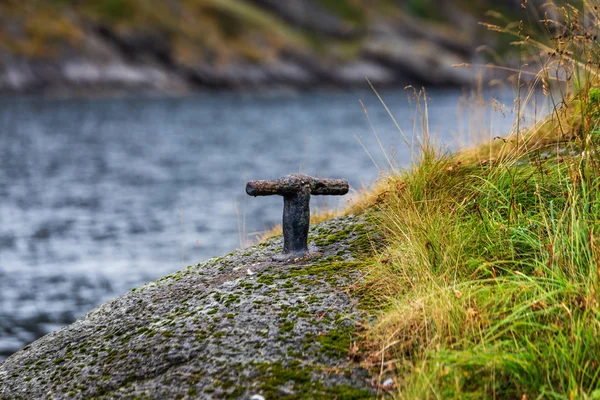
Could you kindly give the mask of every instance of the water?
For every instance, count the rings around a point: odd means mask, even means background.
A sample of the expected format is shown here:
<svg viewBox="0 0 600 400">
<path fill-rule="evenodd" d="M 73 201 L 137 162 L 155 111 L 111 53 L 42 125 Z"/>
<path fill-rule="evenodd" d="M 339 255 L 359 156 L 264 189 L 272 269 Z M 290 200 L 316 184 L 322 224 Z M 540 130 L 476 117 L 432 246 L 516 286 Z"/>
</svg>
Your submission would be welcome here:
<svg viewBox="0 0 600 400">
<path fill-rule="evenodd" d="M 355 189 L 373 182 L 379 173 L 370 156 L 381 169 L 386 169 L 386 160 L 357 99 L 363 100 L 386 152 L 392 150 L 399 165 L 407 165 L 411 156 L 386 112 L 370 91 L 256 95 L 214 94 L 182 98 L 60 99 L 49 100 L 35 97 L 0 98 L 0 312 L 0 359 L 47 333 L 73 321 L 97 305 L 136 286 L 195 263 L 239 248 L 253 232 L 261 231 L 281 221 L 282 198 L 251 198 L 245 195 L 245 181 L 252 179 L 272 179 L 298 171 L 321 177 L 346 178 Z M 460 121 L 457 105 L 461 92 L 430 92 L 429 125 L 442 141 L 456 148 L 458 129 L 469 130 Z M 385 91 L 381 94 L 411 141 L 413 136 L 414 107 L 408 104 L 406 91 Z M 494 129 L 494 134 L 508 132 L 514 118 L 492 113 L 490 104 L 481 107 L 487 116 L 476 130 Z M 344 206 L 344 199 L 314 197 L 312 205 Z M 512 100 L 506 93 L 501 96 L 504 101 Z M 356 138 L 361 137 L 367 153 Z"/>
</svg>

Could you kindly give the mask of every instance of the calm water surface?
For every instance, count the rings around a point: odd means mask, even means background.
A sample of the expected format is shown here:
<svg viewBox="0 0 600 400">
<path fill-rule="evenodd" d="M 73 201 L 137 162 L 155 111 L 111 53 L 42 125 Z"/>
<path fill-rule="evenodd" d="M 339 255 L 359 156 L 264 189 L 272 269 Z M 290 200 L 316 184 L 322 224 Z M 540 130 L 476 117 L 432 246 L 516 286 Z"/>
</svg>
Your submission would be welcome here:
<svg viewBox="0 0 600 400">
<path fill-rule="evenodd" d="M 382 170 L 388 165 L 358 100 L 362 98 L 385 151 L 393 154 L 401 167 L 410 163 L 410 151 L 403 143 L 389 116 L 370 91 L 256 95 L 215 94 L 181 98 L 80 99 L 0 98 L 0 360 L 44 334 L 73 321 L 97 305 L 136 286 L 211 257 L 242 247 L 253 234 L 268 228 L 281 220 L 282 202 L 280 198 L 251 198 L 245 195 L 245 181 L 252 179 L 272 179 L 299 171 L 317 176 L 348 179 L 355 190 L 376 180 L 379 172 L 368 153 Z M 470 132 L 507 133 L 515 116 L 493 113 L 490 103 L 475 111 L 486 116 L 470 128 L 458 106 L 461 92 L 429 92 L 429 125 L 442 141 L 455 149 L 458 135 Z M 415 106 L 409 104 L 406 91 L 384 91 L 382 95 L 410 141 L 413 137 Z M 345 199 L 313 198 L 313 206 L 343 207 Z M 511 93 L 504 93 L 498 98 L 511 106 Z"/>
</svg>

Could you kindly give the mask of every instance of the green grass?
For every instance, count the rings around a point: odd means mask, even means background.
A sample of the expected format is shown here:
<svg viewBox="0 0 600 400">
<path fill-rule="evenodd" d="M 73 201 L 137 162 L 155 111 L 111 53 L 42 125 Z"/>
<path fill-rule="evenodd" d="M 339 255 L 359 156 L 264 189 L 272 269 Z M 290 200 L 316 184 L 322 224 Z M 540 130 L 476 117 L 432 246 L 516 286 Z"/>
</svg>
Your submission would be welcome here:
<svg viewBox="0 0 600 400">
<path fill-rule="evenodd" d="M 558 28 L 573 29 L 558 46 L 563 50 L 559 58 L 551 53 L 542 38 L 502 29 L 521 39 L 519 46 L 533 42 L 538 55 L 541 48 L 549 57 L 540 57 L 541 68 L 531 84 L 541 86 L 555 108 L 547 119 L 526 131 L 516 129 L 506 137 L 475 148 L 452 153 L 441 150 L 433 144 L 425 130 L 413 167 L 392 174 L 354 207 L 375 209 L 379 226 L 384 233 L 387 247 L 378 253 L 378 261 L 370 265 L 360 291 L 368 292 L 379 310 L 377 322 L 366 330 L 364 345 L 371 349 L 365 361 L 382 381 L 391 372 L 396 375 L 397 388 L 390 395 L 405 399 L 600 399 L 600 157 L 599 142 L 600 110 L 600 82 L 596 70 L 600 59 L 597 41 L 582 39 L 589 30 L 578 23 L 584 13 L 589 21 L 600 21 L 595 1 L 575 19 L 568 12 Z M 570 78 L 565 82 L 552 83 L 552 68 L 560 68 Z M 518 93 L 527 98 L 529 93 L 520 89 Z"/>
<path fill-rule="evenodd" d="M 380 263 L 371 268 L 369 285 L 385 304 L 385 311 L 371 333 L 377 348 L 387 347 L 387 356 L 397 361 L 402 398 L 520 398 L 590 396 L 600 395 L 600 340 L 600 319 L 598 303 L 598 276 L 600 212 L 598 171 L 589 171 L 593 156 L 574 156 L 558 162 L 556 156 L 545 161 L 518 163 L 514 160 L 492 168 L 464 167 L 447 171 L 456 162 L 454 157 L 441 155 L 425 148 L 419 164 L 409 172 L 392 178 L 389 183 L 400 190 L 390 191 L 384 204 L 380 206 L 380 224 L 387 231 L 390 244 Z"/>
<path fill-rule="evenodd" d="M 377 322 L 366 331 L 365 342 L 372 350 L 365 362 L 384 379 L 386 369 L 396 374 L 397 389 L 390 395 L 405 399 L 481 399 L 485 398 L 536 399 L 600 399 L 600 154 L 598 147 L 600 89 L 598 76 L 590 66 L 600 60 L 596 41 L 574 42 L 559 44 L 570 51 L 555 61 L 541 60 L 543 65 L 533 84 L 549 85 L 550 63 L 568 72 L 572 79 L 553 91 L 544 89 L 556 108 L 546 120 L 526 131 L 517 130 L 503 139 L 455 153 L 440 151 L 425 133 L 412 168 L 392 175 L 358 203 L 358 208 L 374 208 L 388 245 L 370 267 L 361 290 L 368 291 L 380 310 Z M 532 39 L 538 48 L 544 48 L 543 42 Z M 574 28 L 574 20 L 564 22 Z"/>
</svg>

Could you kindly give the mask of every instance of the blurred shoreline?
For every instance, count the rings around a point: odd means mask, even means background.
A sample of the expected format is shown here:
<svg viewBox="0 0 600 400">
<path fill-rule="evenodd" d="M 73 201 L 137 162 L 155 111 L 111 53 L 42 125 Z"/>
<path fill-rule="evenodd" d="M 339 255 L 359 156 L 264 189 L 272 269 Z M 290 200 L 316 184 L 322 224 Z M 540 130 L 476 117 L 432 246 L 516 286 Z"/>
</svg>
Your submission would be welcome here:
<svg viewBox="0 0 600 400">
<path fill-rule="evenodd" d="M 174 0 L 166 2 L 130 0 L 116 0 L 109 2 L 47 2 L 32 0 L 26 5 L 11 1 L 0 5 L 0 94 L 48 94 L 60 96 L 131 93 L 135 94 L 154 93 L 181 95 L 200 91 L 225 90 L 238 91 L 336 89 L 366 88 L 368 79 L 379 88 L 411 85 L 431 87 L 464 87 L 476 84 L 482 68 L 463 67 L 467 64 L 485 64 L 489 59 L 480 49 L 493 45 L 495 40 L 479 24 L 485 9 L 496 6 L 509 7 L 506 2 L 487 0 L 478 10 L 472 5 L 465 8 L 459 0 L 437 1 L 431 15 L 420 16 L 408 9 L 411 2 L 400 2 L 384 7 L 366 2 L 297 0 L 286 2 L 255 0 L 217 3 L 199 0 L 191 4 Z M 498 78 L 496 70 L 483 69 L 484 80 Z"/>
</svg>

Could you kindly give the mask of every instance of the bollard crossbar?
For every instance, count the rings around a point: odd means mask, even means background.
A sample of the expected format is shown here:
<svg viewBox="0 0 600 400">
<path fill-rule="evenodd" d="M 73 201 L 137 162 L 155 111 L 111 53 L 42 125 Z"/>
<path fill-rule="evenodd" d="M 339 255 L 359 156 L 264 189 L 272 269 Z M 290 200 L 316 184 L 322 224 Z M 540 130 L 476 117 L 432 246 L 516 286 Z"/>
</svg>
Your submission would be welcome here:
<svg viewBox="0 0 600 400">
<path fill-rule="evenodd" d="M 345 195 L 349 190 L 348 182 L 341 179 L 321 179 L 302 174 L 292 174 L 276 180 L 259 180 L 249 181 L 246 186 L 246 193 L 251 196 L 262 196 L 279 195 L 284 197 L 283 223 L 284 247 L 282 260 L 288 260 L 295 257 L 300 257 L 308 253 L 308 233 L 310 221 L 310 195 Z"/>
</svg>

